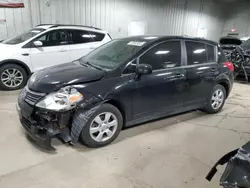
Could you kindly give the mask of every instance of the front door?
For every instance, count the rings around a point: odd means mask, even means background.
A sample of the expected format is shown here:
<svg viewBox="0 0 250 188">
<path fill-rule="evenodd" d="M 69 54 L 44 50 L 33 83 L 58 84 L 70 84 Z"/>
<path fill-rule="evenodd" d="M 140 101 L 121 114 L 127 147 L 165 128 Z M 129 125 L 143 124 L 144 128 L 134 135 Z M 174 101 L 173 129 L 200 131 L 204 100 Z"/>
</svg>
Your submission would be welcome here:
<svg viewBox="0 0 250 188">
<path fill-rule="evenodd" d="M 186 68 L 187 74 L 188 85 L 185 97 L 185 106 L 202 106 L 206 102 L 207 98 L 211 93 L 214 85 L 215 78 L 219 73 L 218 66 L 215 54 L 216 54 L 216 47 L 212 45 L 196 42 L 190 41 L 186 41 L 187 59 L 187 64 Z"/>
<path fill-rule="evenodd" d="M 142 76 L 135 81 L 136 88 L 134 96 L 135 96 L 132 106 L 133 112 L 133 119 L 135 119 L 149 115 L 151 116 L 169 113 L 173 112 L 178 109 L 183 108 L 183 91 L 185 90 L 186 80 L 186 69 L 181 67 L 182 63 L 182 54 L 181 45 L 180 41 L 167 41 L 156 46 L 152 48 L 144 54 L 139 58 L 139 64 L 148 64 L 152 66 L 153 70 L 152 74 Z"/>
<path fill-rule="evenodd" d="M 37 71 L 44 68 L 56 65 L 65 63 L 70 62 L 69 41 L 69 34 L 67 30 L 55 30 L 47 33 L 43 35 L 38 37 L 35 41 L 40 41 L 44 44 L 40 47 L 35 47 L 32 43 L 31 45 L 30 52 L 30 56 L 33 69 L 33 72 Z"/>
</svg>

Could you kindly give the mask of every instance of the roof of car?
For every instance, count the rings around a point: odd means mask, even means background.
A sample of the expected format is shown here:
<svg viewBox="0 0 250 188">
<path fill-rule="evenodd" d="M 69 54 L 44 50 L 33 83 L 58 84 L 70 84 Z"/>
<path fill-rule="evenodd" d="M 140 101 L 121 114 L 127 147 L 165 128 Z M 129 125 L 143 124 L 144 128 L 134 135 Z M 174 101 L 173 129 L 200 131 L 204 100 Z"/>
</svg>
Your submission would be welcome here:
<svg viewBox="0 0 250 188">
<path fill-rule="evenodd" d="M 193 37 L 183 36 L 172 36 L 156 35 L 141 35 L 139 36 L 133 36 L 124 38 L 122 39 L 133 40 L 137 40 L 142 41 L 142 40 L 144 41 L 149 40 L 153 43 L 155 42 L 159 42 L 165 40 L 173 39 L 177 39 L 190 40 L 204 42 L 209 43 L 214 45 L 218 45 L 218 43 L 210 40 L 208 40 L 204 38 Z"/>
<path fill-rule="evenodd" d="M 37 25 L 35 28 L 50 29 L 49 28 L 53 26 L 54 25 L 49 24 L 51 25 L 47 24 L 42 25 L 44 24 L 40 25 Z"/>
<path fill-rule="evenodd" d="M 47 29 L 57 28 L 61 28 L 76 29 L 85 29 L 91 31 L 96 31 L 104 33 L 105 33 L 107 32 L 102 30 L 102 29 L 90 26 L 79 25 L 75 25 L 59 24 L 42 24 L 38 25 L 34 28 L 40 28 L 48 30 Z"/>
</svg>

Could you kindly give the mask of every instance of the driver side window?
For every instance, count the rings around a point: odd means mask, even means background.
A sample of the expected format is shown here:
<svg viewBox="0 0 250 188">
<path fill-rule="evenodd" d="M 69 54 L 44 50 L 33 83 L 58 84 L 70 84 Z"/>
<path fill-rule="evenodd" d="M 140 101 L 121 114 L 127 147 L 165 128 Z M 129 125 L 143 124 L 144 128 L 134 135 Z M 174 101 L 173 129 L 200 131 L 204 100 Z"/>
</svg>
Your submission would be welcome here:
<svg viewBox="0 0 250 188">
<path fill-rule="evenodd" d="M 151 65 L 153 70 L 157 70 L 170 68 L 177 67 L 181 66 L 181 45 L 180 41 L 168 41 L 170 42 L 165 42 L 158 45 L 154 47 L 148 51 L 143 55 L 140 58 L 140 64 L 147 64 Z"/>
<path fill-rule="evenodd" d="M 36 41 L 41 41 L 43 43 L 43 47 L 47 47 L 56 46 L 64 45 L 68 44 L 69 40 L 69 32 L 66 30 L 57 30 L 49 32 L 44 35 L 41 35 L 43 36 L 37 38 Z"/>
</svg>

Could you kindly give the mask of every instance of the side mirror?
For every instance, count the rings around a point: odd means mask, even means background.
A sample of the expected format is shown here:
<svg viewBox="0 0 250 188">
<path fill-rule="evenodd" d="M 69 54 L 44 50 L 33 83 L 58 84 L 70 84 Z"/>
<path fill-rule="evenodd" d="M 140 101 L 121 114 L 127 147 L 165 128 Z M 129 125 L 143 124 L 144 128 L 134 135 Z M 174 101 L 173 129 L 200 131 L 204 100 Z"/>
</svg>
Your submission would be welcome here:
<svg viewBox="0 0 250 188">
<path fill-rule="evenodd" d="M 153 73 L 152 72 L 152 66 L 148 64 L 139 64 L 136 68 L 136 74 L 139 75 L 145 75 Z"/>
<path fill-rule="evenodd" d="M 36 41 L 33 43 L 35 47 L 39 47 L 43 46 L 43 43 L 40 41 Z"/>
</svg>

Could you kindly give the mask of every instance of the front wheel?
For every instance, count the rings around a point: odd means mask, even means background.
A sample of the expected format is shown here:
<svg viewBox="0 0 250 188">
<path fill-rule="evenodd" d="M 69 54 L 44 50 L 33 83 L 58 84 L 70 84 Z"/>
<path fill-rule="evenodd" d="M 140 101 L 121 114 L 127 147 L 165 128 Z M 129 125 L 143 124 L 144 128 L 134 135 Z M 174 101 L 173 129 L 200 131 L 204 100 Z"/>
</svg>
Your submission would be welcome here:
<svg viewBox="0 0 250 188">
<path fill-rule="evenodd" d="M 120 112 L 117 108 L 110 104 L 103 104 L 91 117 L 83 128 L 81 135 L 81 139 L 83 142 L 83 144 L 89 147 L 94 148 L 102 147 L 107 145 L 114 141 L 116 139 L 120 132 L 123 124 L 123 118 Z"/>
<path fill-rule="evenodd" d="M 213 90 L 207 101 L 207 103 L 204 109 L 203 110 L 208 113 L 215 114 L 213 113 L 217 113 L 221 111 L 224 105 L 226 98 L 226 91 L 224 87 L 222 85 L 218 84 L 213 88 Z"/>
<path fill-rule="evenodd" d="M 14 64 L 7 64 L 0 67 L 0 88 L 4 90 L 15 90 L 23 88 L 26 84 L 28 77 L 26 72 L 21 66 Z"/>
</svg>

